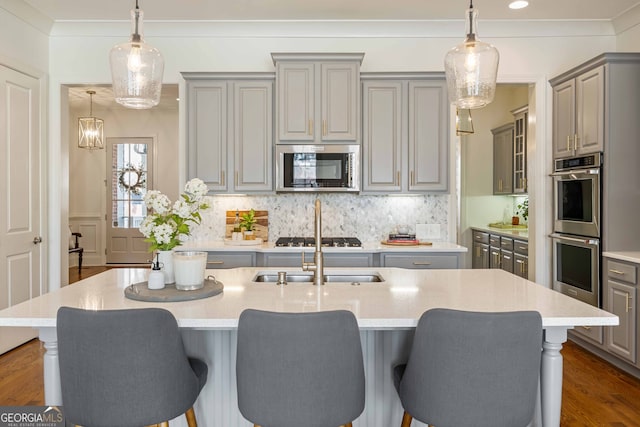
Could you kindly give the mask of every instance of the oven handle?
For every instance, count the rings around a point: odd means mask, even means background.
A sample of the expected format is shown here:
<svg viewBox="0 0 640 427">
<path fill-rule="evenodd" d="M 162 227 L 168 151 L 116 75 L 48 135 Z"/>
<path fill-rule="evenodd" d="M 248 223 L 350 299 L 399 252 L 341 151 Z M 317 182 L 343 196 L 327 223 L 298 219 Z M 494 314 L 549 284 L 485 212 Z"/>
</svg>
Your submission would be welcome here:
<svg viewBox="0 0 640 427">
<path fill-rule="evenodd" d="M 573 170 L 557 172 L 551 173 L 550 176 L 571 176 L 580 174 L 585 175 L 599 175 L 600 173 L 600 169 L 575 169 L 577 170 Z"/>
<path fill-rule="evenodd" d="M 593 239 L 569 237 L 565 235 L 556 233 L 551 233 L 550 237 L 574 242 L 578 243 L 582 243 L 597 246 L 599 245 L 598 239 Z"/>
</svg>

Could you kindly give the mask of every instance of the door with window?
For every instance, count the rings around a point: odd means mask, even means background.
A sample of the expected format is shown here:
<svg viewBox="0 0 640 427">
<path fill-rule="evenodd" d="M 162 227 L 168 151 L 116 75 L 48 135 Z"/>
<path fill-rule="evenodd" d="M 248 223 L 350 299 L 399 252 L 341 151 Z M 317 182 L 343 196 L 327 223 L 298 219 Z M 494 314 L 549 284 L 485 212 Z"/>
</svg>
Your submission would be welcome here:
<svg viewBox="0 0 640 427">
<path fill-rule="evenodd" d="M 140 232 L 139 227 L 146 215 L 146 208 L 143 202 L 143 198 L 147 191 L 152 176 L 153 138 L 107 138 L 107 237 L 106 254 L 107 264 L 132 264 L 147 263 L 152 257 L 148 250 L 149 246 Z"/>
<path fill-rule="evenodd" d="M 41 266 L 44 255 L 43 251 L 42 210 L 45 206 L 41 202 L 41 181 L 40 168 L 43 161 L 41 154 L 41 126 L 40 83 L 38 79 L 0 65 L 0 310 L 39 296 L 42 291 L 42 277 L 44 272 Z M 30 328 L 4 328 L 0 329 L 0 354 L 23 343 L 36 336 L 36 331 Z"/>
</svg>

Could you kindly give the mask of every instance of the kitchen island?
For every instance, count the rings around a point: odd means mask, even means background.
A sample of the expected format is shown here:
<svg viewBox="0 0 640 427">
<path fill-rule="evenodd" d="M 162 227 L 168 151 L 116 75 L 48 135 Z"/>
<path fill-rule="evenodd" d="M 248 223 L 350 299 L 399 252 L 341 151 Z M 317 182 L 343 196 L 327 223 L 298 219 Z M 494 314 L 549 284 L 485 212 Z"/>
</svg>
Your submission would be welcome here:
<svg viewBox="0 0 640 427">
<path fill-rule="evenodd" d="M 291 283 L 285 286 L 252 282 L 259 272 L 276 272 L 283 269 L 253 268 L 240 268 L 208 271 L 225 284 L 223 293 L 206 299 L 174 303 L 146 303 L 124 298 L 124 289 L 132 284 L 145 281 L 149 270 L 143 269 L 113 269 L 1 311 L 0 326 L 36 327 L 47 351 L 45 355 L 45 404 L 61 405 L 57 357 L 56 312 L 61 305 L 95 310 L 155 307 L 165 308 L 173 313 L 183 331 L 183 338 L 189 354 L 203 358 L 209 366 L 209 379 L 195 406 L 200 425 L 214 427 L 250 426 L 237 409 L 235 382 L 236 330 L 240 313 L 247 308 L 286 312 L 305 312 L 339 309 L 347 309 L 354 313 L 360 326 L 367 384 L 365 412 L 353 424 L 357 427 L 387 427 L 400 424 L 402 409 L 393 386 L 391 370 L 393 365 L 406 360 L 411 342 L 412 331 L 423 311 L 437 307 L 463 310 L 496 312 L 522 310 L 535 310 L 541 313 L 544 331 L 542 349 L 540 410 L 534 425 L 559 427 L 562 384 L 562 358 L 560 351 L 567 337 L 567 330 L 577 326 L 617 325 L 618 320 L 616 316 L 501 270 L 409 270 L 393 268 L 373 268 L 365 272 L 376 272 L 385 279 L 380 283 L 329 283 L 320 287 L 305 283 Z M 324 274 L 337 273 L 355 274 L 360 271 L 326 268 Z M 184 420 L 179 418 L 171 425 L 184 425 Z"/>
</svg>

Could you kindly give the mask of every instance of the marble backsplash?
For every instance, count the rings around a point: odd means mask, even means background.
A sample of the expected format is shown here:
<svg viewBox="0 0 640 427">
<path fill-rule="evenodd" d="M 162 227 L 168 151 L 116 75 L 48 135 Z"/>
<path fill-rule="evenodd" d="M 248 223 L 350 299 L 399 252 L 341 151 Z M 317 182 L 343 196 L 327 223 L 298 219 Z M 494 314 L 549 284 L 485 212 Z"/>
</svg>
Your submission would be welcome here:
<svg viewBox="0 0 640 427">
<path fill-rule="evenodd" d="M 322 228 L 323 236 L 332 237 L 358 237 L 362 242 L 384 240 L 390 232 L 395 232 L 398 224 L 408 224 L 411 232 L 415 232 L 415 223 L 440 224 L 440 238 L 431 240 L 449 241 L 448 228 L 449 195 L 377 196 L 331 193 L 322 194 L 281 194 L 269 196 L 214 196 L 208 198 L 212 207 L 203 213 L 203 219 L 201 225 L 193 227 L 190 240 L 223 240 L 225 230 L 225 214 L 227 210 L 247 210 L 252 208 L 256 210 L 267 210 L 269 217 L 269 241 L 275 241 L 278 237 L 289 236 L 313 236 L 315 199 L 319 198 L 322 203 Z"/>
</svg>

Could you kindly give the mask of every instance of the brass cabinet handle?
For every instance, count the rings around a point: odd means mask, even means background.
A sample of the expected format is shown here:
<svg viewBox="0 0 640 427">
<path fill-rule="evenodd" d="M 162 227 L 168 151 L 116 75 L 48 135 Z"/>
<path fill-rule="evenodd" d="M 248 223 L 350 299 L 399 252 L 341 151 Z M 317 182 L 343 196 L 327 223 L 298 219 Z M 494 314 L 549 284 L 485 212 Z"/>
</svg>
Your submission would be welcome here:
<svg viewBox="0 0 640 427">
<path fill-rule="evenodd" d="M 430 262 L 421 262 L 415 261 L 414 263 L 413 261 L 413 265 L 417 265 L 418 266 L 420 265 L 425 266 L 433 264 Z"/>
<path fill-rule="evenodd" d="M 327 134 L 327 121 L 325 120 L 322 121 L 322 125 L 323 131 L 322 129 L 323 135 L 324 136 L 328 135 Z"/>
<path fill-rule="evenodd" d="M 519 246 L 518 249 L 523 250 L 527 250 L 528 248 L 523 246 Z"/>
<path fill-rule="evenodd" d="M 207 266 L 212 265 L 220 265 L 224 264 L 224 261 L 208 261 L 207 264 Z"/>
<path fill-rule="evenodd" d="M 399 170 L 397 173 L 397 185 L 401 185 L 401 173 Z"/>
<path fill-rule="evenodd" d="M 411 185 L 415 185 L 414 173 L 413 169 L 410 173 L 410 177 Z"/>
<path fill-rule="evenodd" d="M 236 188 L 238 186 L 238 182 L 239 172 L 237 171 L 235 171 L 235 184 Z"/>
<path fill-rule="evenodd" d="M 571 151 L 571 136 L 569 135 L 567 135 L 567 151 Z"/>
<path fill-rule="evenodd" d="M 591 327 L 587 326 L 579 326 L 582 328 L 588 331 L 592 330 L 591 329 Z"/>
<path fill-rule="evenodd" d="M 312 135 L 313 133 L 312 134 L 313 124 L 313 120 L 311 119 L 309 119 L 308 124 L 308 135 Z"/>
<path fill-rule="evenodd" d="M 578 136 L 576 133 L 574 136 L 574 151 L 577 150 L 578 142 Z"/>
<path fill-rule="evenodd" d="M 622 271 L 618 270 L 610 269 L 609 272 L 612 273 L 620 275 L 625 275 L 626 273 Z"/>
<path fill-rule="evenodd" d="M 626 303 L 625 301 L 626 309 L 626 313 L 627 313 L 632 310 L 632 306 L 631 306 L 630 302 L 632 299 L 632 297 L 628 294 L 626 294 Z"/>
<path fill-rule="evenodd" d="M 224 186 L 225 184 L 225 171 L 221 171 L 221 185 Z"/>
<path fill-rule="evenodd" d="M 480 257 L 481 252 L 481 248 L 478 246 L 476 251 L 477 255 L 475 256 Z"/>
</svg>

